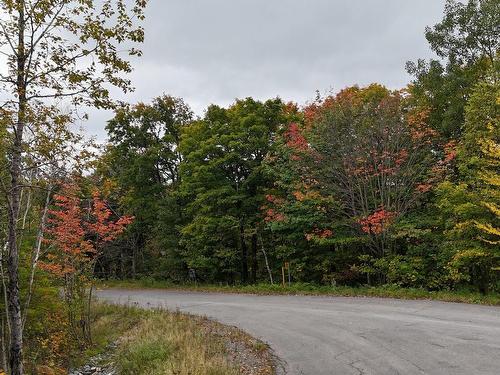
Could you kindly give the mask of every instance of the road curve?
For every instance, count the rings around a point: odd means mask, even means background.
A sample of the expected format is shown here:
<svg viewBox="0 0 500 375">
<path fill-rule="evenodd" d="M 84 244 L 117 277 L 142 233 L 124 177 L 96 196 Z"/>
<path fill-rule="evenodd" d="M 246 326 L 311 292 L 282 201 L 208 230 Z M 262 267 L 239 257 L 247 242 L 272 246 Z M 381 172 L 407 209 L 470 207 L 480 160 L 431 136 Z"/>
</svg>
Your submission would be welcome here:
<svg viewBox="0 0 500 375">
<path fill-rule="evenodd" d="M 98 298 L 116 303 L 133 303 L 145 307 L 164 307 L 207 316 L 229 325 L 235 325 L 270 344 L 277 356 L 284 360 L 288 374 L 326 375 L 390 375 L 394 374 L 409 375 L 415 374 L 448 375 L 500 375 L 500 308 L 483 306 L 429 301 L 411 301 L 375 298 L 319 297 L 303 296 L 264 296 L 153 290 L 106 289 L 97 292 Z"/>
</svg>

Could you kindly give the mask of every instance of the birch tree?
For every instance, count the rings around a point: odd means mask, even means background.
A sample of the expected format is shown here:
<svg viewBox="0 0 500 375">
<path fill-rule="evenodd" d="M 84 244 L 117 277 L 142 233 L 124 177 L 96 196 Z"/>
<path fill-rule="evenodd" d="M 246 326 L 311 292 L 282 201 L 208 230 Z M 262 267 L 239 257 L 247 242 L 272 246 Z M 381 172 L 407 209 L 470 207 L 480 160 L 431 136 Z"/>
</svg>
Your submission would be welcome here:
<svg viewBox="0 0 500 375">
<path fill-rule="evenodd" d="M 8 316 L 10 327 L 9 371 L 13 375 L 23 374 L 22 357 L 22 318 L 19 285 L 19 253 L 18 226 L 20 198 L 25 170 L 23 159 L 27 146 L 26 141 L 27 133 L 32 133 L 36 139 L 36 126 L 38 113 L 43 113 L 49 116 L 59 116 L 59 104 L 73 104 L 66 114 L 71 117 L 78 106 L 86 105 L 109 109 L 113 104 L 110 95 L 110 88 L 116 87 L 126 92 L 132 89 L 130 81 L 123 76 L 132 70 L 129 57 L 140 55 L 140 51 L 134 48 L 135 43 L 142 42 L 144 35 L 142 27 L 135 24 L 143 19 L 147 0 L 0 0 L 0 53 L 6 64 L 7 69 L 0 72 L 0 86 L 2 121 L 7 122 L 7 139 L 8 167 L 10 180 L 4 188 L 8 210 L 7 250 L 8 298 Z"/>
</svg>

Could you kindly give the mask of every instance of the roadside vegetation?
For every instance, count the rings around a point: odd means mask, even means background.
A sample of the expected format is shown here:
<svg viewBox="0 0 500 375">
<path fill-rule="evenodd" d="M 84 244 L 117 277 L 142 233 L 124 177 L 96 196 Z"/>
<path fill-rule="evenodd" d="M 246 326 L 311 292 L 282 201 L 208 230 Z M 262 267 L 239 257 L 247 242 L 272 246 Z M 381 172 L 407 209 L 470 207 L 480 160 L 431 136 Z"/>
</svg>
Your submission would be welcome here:
<svg viewBox="0 0 500 375">
<path fill-rule="evenodd" d="M 106 368 L 109 373 L 116 372 L 123 375 L 234 375 L 238 374 L 253 375 L 274 375 L 276 363 L 268 346 L 234 327 L 228 327 L 205 318 L 163 310 L 146 310 L 127 305 L 119 306 L 102 303 L 93 303 L 91 315 L 92 325 L 92 344 L 82 351 L 76 348 L 59 353 L 58 366 L 53 362 L 51 366 L 40 364 L 29 372 L 36 374 L 66 374 L 68 369 L 75 369 L 88 363 L 90 358 L 93 367 Z M 236 347 L 240 352 L 234 352 Z"/>
<path fill-rule="evenodd" d="M 421 288 L 403 288 L 397 285 L 367 286 L 330 286 L 307 283 L 294 283 L 290 285 L 270 284 L 263 283 L 247 285 L 188 284 L 175 284 L 170 282 L 150 279 L 140 279 L 136 280 L 110 280 L 99 282 L 99 288 L 147 288 L 171 290 L 178 290 L 199 292 L 230 293 L 237 293 L 263 295 L 300 295 L 354 297 L 372 297 L 417 300 L 437 300 L 447 302 L 454 302 L 500 306 L 500 293 L 492 293 L 485 295 L 473 290 L 443 290 L 431 291 Z"/>
<path fill-rule="evenodd" d="M 202 317 L 197 317 L 175 312 L 159 310 L 145 310 L 128 306 L 117 306 L 102 304 L 97 304 L 95 311 L 94 334 L 98 343 L 97 348 L 104 348 L 111 342 L 116 342 L 116 347 L 110 357 L 117 372 L 123 375 L 144 375 L 148 374 L 169 375 L 234 375 L 239 374 L 270 375 L 274 374 L 275 363 L 267 345 L 256 340 L 236 328 L 228 327 Z M 241 352 L 236 354 L 233 347 L 238 347 Z M 249 356 L 252 360 L 249 366 Z"/>
</svg>

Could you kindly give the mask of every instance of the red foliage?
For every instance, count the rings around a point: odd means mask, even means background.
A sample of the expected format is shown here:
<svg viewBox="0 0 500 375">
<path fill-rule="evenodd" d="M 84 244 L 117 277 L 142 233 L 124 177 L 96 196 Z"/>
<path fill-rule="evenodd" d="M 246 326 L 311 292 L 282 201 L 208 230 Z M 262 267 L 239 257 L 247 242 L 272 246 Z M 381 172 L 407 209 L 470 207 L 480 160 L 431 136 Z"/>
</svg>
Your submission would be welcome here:
<svg viewBox="0 0 500 375">
<path fill-rule="evenodd" d="M 311 129 L 310 128 L 316 119 L 320 109 L 322 108 L 317 105 L 319 104 L 313 103 L 315 104 L 311 104 L 304 108 L 303 112 L 304 114 L 304 118 L 307 129 Z"/>
<path fill-rule="evenodd" d="M 77 188 L 73 185 L 65 185 L 63 188 L 63 194 L 55 194 L 54 198 L 56 209 L 49 211 L 49 227 L 47 231 L 51 238 L 48 242 L 51 244 L 56 245 L 60 252 L 56 254 L 48 254 L 48 262 L 41 262 L 41 268 L 59 276 L 63 276 L 75 272 L 77 264 L 91 257 L 95 254 L 95 250 L 91 242 L 85 239 L 85 232 L 82 222 L 82 211 L 80 205 L 80 199 L 76 196 Z"/>
<path fill-rule="evenodd" d="M 456 158 L 457 154 L 456 148 L 457 146 L 456 141 L 450 141 L 444 145 L 444 149 L 445 157 L 443 161 L 446 165 L 452 161 Z"/>
<path fill-rule="evenodd" d="M 306 151 L 309 147 L 307 140 L 304 137 L 300 128 L 297 123 L 291 123 L 288 128 L 284 135 L 285 137 L 286 145 L 290 148 L 297 151 Z"/>
<path fill-rule="evenodd" d="M 84 214 L 81 200 L 78 196 L 79 192 L 76 185 L 65 184 L 60 194 L 53 195 L 56 209 L 49 211 L 49 226 L 47 232 L 50 238 L 44 242 L 54 246 L 56 250 L 47 255 L 47 261 L 41 263 L 42 268 L 60 277 L 79 271 L 87 264 L 96 258 L 102 244 L 114 240 L 134 219 L 128 216 L 121 217 L 116 221 L 111 220 L 112 212 L 100 197 L 98 192 L 94 192 L 91 206 L 88 210 L 88 214 Z"/>
<path fill-rule="evenodd" d="M 414 141 L 419 141 L 430 142 L 430 140 L 438 134 L 436 131 L 428 126 L 428 120 L 430 112 L 429 108 L 424 110 L 413 111 L 407 115 L 407 121 L 411 128 L 411 136 Z"/>
<path fill-rule="evenodd" d="M 115 239 L 125 230 L 126 226 L 132 223 L 134 217 L 128 216 L 122 216 L 115 222 L 110 220 L 112 213 L 105 202 L 100 198 L 100 194 L 98 191 L 94 191 L 92 200 L 93 200 L 92 212 L 91 212 L 95 222 L 88 223 L 87 226 L 89 232 L 94 233 L 97 237 L 96 242 L 109 242 Z"/>
<path fill-rule="evenodd" d="M 359 220 L 358 222 L 361 226 L 363 232 L 370 234 L 379 234 L 384 232 L 396 216 L 396 213 L 388 211 L 381 207 L 372 214 L 366 217 Z"/>
</svg>

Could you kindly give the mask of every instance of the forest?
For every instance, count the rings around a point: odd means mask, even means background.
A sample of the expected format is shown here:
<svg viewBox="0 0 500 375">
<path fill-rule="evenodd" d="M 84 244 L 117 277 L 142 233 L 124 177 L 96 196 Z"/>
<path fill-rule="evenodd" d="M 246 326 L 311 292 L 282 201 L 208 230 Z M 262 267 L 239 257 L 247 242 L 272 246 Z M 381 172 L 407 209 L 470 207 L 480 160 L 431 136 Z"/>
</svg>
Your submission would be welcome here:
<svg viewBox="0 0 500 375">
<path fill-rule="evenodd" d="M 469 290 L 487 294 L 500 292 L 500 3 L 496 0 L 448 1 L 441 21 L 425 30 L 425 38 L 437 59 L 409 61 L 405 68 L 412 78 L 406 87 L 394 90 L 377 83 L 364 86 L 354 85 L 326 95 L 318 94 L 305 104 L 286 102 L 278 97 L 263 101 L 249 97 L 236 100 L 229 106 L 210 105 L 202 116 L 196 116 L 184 99 L 166 94 L 146 103 L 112 102 L 106 85 L 128 91 L 131 83 L 123 77 L 132 67 L 116 53 L 113 42 L 142 43 L 144 31 L 131 20 L 142 20 L 145 2 L 139 1 L 130 9 L 108 0 L 100 11 L 78 0 L 74 8 L 58 8 L 58 1 L 46 1 L 46 8 L 17 7 L 15 1 L 0 1 L 3 11 L 15 15 L 3 22 L 2 46 L 14 47 L 0 90 L 14 90 L 13 99 L 0 108 L 0 243 L 2 356 L 0 363 L 15 375 L 23 373 L 21 357 L 60 364 L 63 352 L 84 348 L 92 343 L 89 306 L 96 280 L 155 279 L 178 284 L 191 283 L 226 285 L 281 284 L 283 266 L 289 269 L 291 283 L 349 287 L 390 285 L 429 290 Z M 61 109 L 60 101 L 68 98 L 77 107 L 90 106 L 112 109 L 115 115 L 105 124 L 109 140 L 102 145 L 73 130 L 79 113 Z M 79 36 L 77 41 L 61 38 L 52 27 L 39 27 L 56 18 L 56 25 Z M 122 20 L 106 27 L 103 20 L 111 14 Z M 25 42 L 13 45 L 21 34 L 28 35 Z M 86 48 L 88 41 L 97 41 L 94 50 Z M 141 55 L 133 47 L 129 55 Z M 87 59 L 92 53 L 98 65 Z"/>
</svg>

